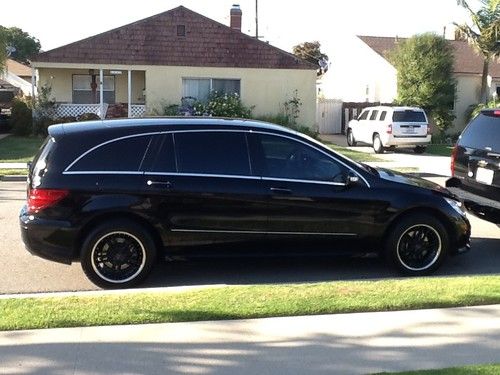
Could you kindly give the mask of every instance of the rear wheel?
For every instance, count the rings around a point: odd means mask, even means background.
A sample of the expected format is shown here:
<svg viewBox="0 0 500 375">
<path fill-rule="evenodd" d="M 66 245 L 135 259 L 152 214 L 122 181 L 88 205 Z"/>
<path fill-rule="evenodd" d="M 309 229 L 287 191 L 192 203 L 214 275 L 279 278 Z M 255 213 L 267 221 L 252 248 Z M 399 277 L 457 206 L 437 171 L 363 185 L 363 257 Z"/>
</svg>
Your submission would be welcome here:
<svg viewBox="0 0 500 375">
<path fill-rule="evenodd" d="M 82 269 L 88 278 L 96 285 L 103 288 L 127 288 L 138 284 L 148 275 L 154 263 L 156 256 L 156 247 L 149 233 L 140 225 L 130 220 L 113 220 L 100 225 L 87 236 L 82 247 L 81 260 Z"/>
<path fill-rule="evenodd" d="M 425 146 L 416 146 L 414 149 L 414 153 L 419 154 L 421 154 L 425 152 L 426 148 Z"/>
<path fill-rule="evenodd" d="M 445 227 L 440 221 L 429 215 L 425 214 L 416 214 L 402 219 L 396 225 L 389 234 L 385 246 L 385 254 L 388 260 L 401 272 L 405 274 L 414 276 L 425 275 L 430 273 L 439 267 L 448 254 L 449 248 L 449 238 Z"/>
<path fill-rule="evenodd" d="M 357 141 L 355 139 L 353 134 L 352 129 L 348 129 L 347 136 L 347 144 L 350 146 L 355 146 L 357 145 Z"/>
<path fill-rule="evenodd" d="M 375 134 L 373 138 L 373 148 L 375 152 L 379 154 L 384 152 L 384 146 L 383 146 L 379 135 L 377 134 Z"/>
</svg>

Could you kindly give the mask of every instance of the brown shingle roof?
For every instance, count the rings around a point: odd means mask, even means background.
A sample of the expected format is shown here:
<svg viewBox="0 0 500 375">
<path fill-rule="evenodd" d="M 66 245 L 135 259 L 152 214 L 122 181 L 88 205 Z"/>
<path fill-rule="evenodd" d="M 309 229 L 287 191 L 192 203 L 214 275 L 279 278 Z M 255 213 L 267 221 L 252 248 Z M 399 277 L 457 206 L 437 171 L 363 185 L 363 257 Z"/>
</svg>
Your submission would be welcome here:
<svg viewBox="0 0 500 375">
<path fill-rule="evenodd" d="M 40 54 L 32 60 L 36 62 L 79 63 L 145 65 L 224 67 L 296 69 L 316 69 L 315 66 L 298 58 L 291 54 L 249 36 L 188 9 L 182 6 L 173 9 L 157 15 Z M 185 36 L 177 36 L 177 25 L 185 25 Z"/>
<path fill-rule="evenodd" d="M 31 79 L 31 69 L 30 67 L 20 63 L 11 59 L 7 59 L 6 62 L 6 70 L 20 77 L 28 77 L 28 75 Z"/>
<path fill-rule="evenodd" d="M 461 73 L 482 74 L 483 62 L 481 55 L 474 50 L 467 42 L 463 41 L 449 40 L 453 47 L 455 59 L 454 66 L 454 73 Z M 390 37 L 358 36 L 361 40 L 383 57 L 386 58 L 388 52 L 395 48 L 397 38 Z M 495 78 L 500 76 L 500 64 L 497 62 L 490 62 L 489 74 Z M 399 41 L 404 41 L 406 38 L 398 38 Z"/>
</svg>

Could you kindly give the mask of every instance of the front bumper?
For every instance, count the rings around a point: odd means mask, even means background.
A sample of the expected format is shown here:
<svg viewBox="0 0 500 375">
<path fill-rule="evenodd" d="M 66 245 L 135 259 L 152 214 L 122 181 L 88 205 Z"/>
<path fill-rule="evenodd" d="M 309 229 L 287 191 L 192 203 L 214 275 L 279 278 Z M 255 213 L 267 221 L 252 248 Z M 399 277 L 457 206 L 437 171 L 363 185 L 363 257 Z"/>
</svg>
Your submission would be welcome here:
<svg viewBox="0 0 500 375">
<path fill-rule="evenodd" d="M 66 264 L 70 264 L 78 258 L 75 247 L 78 231 L 72 227 L 70 223 L 65 221 L 40 219 L 28 214 L 24 206 L 19 216 L 20 224 L 21 236 L 27 250 L 33 255 L 49 260 Z"/>
</svg>

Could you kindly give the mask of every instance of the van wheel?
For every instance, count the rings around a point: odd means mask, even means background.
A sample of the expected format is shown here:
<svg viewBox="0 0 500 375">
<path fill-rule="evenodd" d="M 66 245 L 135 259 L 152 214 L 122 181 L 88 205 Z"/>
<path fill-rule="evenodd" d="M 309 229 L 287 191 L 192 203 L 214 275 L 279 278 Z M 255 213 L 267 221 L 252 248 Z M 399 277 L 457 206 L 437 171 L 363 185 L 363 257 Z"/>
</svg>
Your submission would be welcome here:
<svg viewBox="0 0 500 375">
<path fill-rule="evenodd" d="M 379 135 L 377 134 L 375 134 L 373 138 L 373 148 L 375 152 L 375 153 L 380 154 L 384 152 L 384 146 L 383 146 Z"/>
<path fill-rule="evenodd" d="M 416 146 L 414 149 L 414 153 L 418 154 L 422 154 L 426 151 L 426 147 L 424 146 Z"/>
<path fill-rule="evenodd" d="M 429 215 L 425 214 L 417 214 L 407 217 L 397 223 L 388 236 L 385 245 L 385 256 L 398 270 L 404 274 L 412 276 L 419 276 L 428 274 L 438 268 L 446 257 L 449 250 L 449 238 L 445 227 L 440 221 Z"/>
<path fill-rule="evenodd" d="M 155 262 L 156 254 L 156 246 L 149 233 L 141 225 L 129 220 L 114 220 L 103 223 L 93 230 L 85 239 L 82 247 L 81 258 L 81 266 L 87 277 L 96 285 L 102 288 L 128 288 L 136 285 L 146 278 Z"/>
<path fill-rule="evenodd" d="M 347 144 L 350 146 L 355 146 L 357 145 L 357 141 L 355 139 L 351 129 L 348 129 L 347 136 Z"/>
</svg>

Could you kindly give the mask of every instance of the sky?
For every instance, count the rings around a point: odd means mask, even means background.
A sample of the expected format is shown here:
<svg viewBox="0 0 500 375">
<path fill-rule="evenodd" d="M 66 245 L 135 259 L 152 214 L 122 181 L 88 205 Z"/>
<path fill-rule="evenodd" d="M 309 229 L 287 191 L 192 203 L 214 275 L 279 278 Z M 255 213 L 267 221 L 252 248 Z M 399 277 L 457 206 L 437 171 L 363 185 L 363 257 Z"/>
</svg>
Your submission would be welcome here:
<svg viewBox="0 0 500 375">
<path fill-rule="evenodd" d="M 406 37 L 416 34 L 430 31 L 443 34 L 443 27 L 447 27 L 447 34 L 452 35 L 453 22 L 462 23 L 468 19 L 466 11 L 458 6 L 456 0 L 280 0 L 258 0 L 259 32 L 261 39 L 290 52 L 293 46 L 306 41 L 318 40 L 324 47 L 336 40 L 357 35 L 394 36 Z M 255 35 L 255 0 L 87 0 L 83 1 L 53 0 L 24 0 L 17 10 L 15 2 L 8 2 L 0 12 L 0 25 L 8 27 L 16 26 L 39 39 L 43 50 L 49 50 L 111 29 L 163 12 L 181 5 L 224 24 L 229 25 L 229 11 L 233 3 L 239 4 L 243 12 L 242 31 L 250 35 Z M 469 0 L 472 6 L 477 5 L 478 0 Z"/>
</svg>

